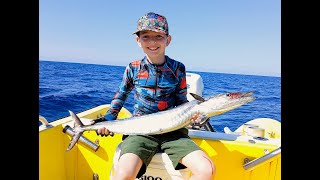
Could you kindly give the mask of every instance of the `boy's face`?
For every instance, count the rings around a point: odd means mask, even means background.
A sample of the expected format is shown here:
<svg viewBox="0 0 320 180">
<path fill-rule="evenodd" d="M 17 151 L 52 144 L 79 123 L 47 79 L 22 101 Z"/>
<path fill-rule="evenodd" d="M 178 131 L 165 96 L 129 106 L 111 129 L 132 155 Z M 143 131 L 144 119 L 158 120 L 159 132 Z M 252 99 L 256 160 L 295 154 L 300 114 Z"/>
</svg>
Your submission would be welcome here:
<svg viewBox="0 0 320 180">
<path fill-rule="evenodd" d="M 171 40 L 171 37 L 172 36 L 161 33 L 150 31 L 146 30 L 148 31 L 142 31 L 138 34 L 141 34 L 136 38 L 137 42 L 142 49 L 143 49 L 144 53 L 148 55 L 148 57 L 153 58 L 164 56 L 165 52 L 165 48 L 169 45 Z"/>
</svg>

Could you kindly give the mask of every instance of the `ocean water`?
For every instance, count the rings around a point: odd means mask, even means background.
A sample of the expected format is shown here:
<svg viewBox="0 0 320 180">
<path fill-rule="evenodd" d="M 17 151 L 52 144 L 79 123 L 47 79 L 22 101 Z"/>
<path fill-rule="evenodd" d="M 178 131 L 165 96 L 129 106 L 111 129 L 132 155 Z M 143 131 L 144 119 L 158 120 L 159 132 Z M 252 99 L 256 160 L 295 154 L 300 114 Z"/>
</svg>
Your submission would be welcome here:
<svg viewBox="0 0 320 180">
<path fill-rule="evenodd" d="M 50 122 L 64 117 L 69 116 L 68 110 L 78 113 L 91 108 L 104 104 L 109 104 L 111 101 L 120 84 L 125 67 L 123 66 L 100 65 L 77 63 L 58 62 L 39 60 L 39 115 L 43 116 Z M 204 85 L 203 96 L 209 96 L 221 93 L 240 91 L 253 91 L 254 95 L 257 99 L 236 109 L 215 117 L 211 117 L 210 122 L 216 131 L 223 132 L 223 128 L 227 126 L 233 131 L 246 122 L 258 118 L 271 118 L 281 122 L 281 77 L 230 74 L 220 73 L 188 71 L 201 75 Z M 133 91 L 131 93 L 123 106 L 132 113 L 133 111 Z"/>
</svg>

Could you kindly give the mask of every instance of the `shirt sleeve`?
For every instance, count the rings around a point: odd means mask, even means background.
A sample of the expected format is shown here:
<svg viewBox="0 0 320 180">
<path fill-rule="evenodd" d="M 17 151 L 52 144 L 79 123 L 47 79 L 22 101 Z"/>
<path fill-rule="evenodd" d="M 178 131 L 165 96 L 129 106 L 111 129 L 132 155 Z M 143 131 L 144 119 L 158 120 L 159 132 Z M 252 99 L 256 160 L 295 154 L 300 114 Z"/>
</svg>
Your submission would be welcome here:
<svg viewBox="0 0 320 180">
<path fill-rule="evenodd" d="M 118 114 L 123 106 L 125 102 L 125 101 L 133 88 L 134 88 L 133 79 L 133 72 L 131 66 L 131 64 L 129 64 L 126 68 L 124 73 L 123 76 L 122 81 L 110 104 L 110 108 L 109 109 L 106 113 L 105 118 L 107 120 L 113 120 L 117 119 Z"/>
<path fill-rule="evenodd" d="M 176 91 L 175 98 L 176 106 L 178 106 L 187 102 L 188 102 L 187 97 L 187 89 L 186 76 L 186 72 L 185 67 L 183 63 L 179 63 L 179 66 L 177 72 L 178 72 L 177 76 L 179 80 L 179 83 L 177 87 L 176 86 Z"/>
</svg>

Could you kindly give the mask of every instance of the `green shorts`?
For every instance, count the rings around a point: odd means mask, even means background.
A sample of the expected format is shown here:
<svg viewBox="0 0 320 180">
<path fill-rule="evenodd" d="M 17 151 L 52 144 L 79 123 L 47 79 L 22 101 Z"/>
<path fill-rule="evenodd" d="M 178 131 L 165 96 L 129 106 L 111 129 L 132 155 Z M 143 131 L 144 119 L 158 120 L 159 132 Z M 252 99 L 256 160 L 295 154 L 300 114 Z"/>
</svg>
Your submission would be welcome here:
<svg viewBox="0 0 320 180">
<path fill-rule="evenodd" d="M 197 150 L 202 150 L 188 135 L 188 129 L 183 128 L 178 130 L 170 132 L 164 134 L 154 135 L 131 135 L 125 138 L 122 143 L 120 156 L 126 153 L 132 153 L 137 155 L 143 160 L 143 164 L 137 176 L 138 179 L 141 176 L 146 172 L 146 168 L 149 164 L 153 156 L 158 152 L 165 152 L 169 157 L 172 162 L 175 169 L 181 169 L 186 167 L 178 162 L 185 156 L 190 153 Z"/>
</svg>

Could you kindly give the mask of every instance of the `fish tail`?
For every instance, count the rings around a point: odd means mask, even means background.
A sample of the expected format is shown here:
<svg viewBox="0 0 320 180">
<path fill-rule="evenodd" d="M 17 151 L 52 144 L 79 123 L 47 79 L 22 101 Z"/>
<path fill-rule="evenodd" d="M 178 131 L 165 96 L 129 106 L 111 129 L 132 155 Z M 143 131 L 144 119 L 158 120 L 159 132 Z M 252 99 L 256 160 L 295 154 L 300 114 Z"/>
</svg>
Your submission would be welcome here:
<svg viewBox="0 0 320 180">
<path fill-rule="evenodd" d="M 80 119 L 76 114 L 69 110 L 69 112 L 71 116 L 75 123 L 75 127 L 73 128 L 74 134 L 73 133 L 72 138 L 68 146 L 66 151 L 70 151 L 75 145 L 81 136 L 83 134 L 84 130 L 82 127 L 84 126 Z"/>
</svg>

